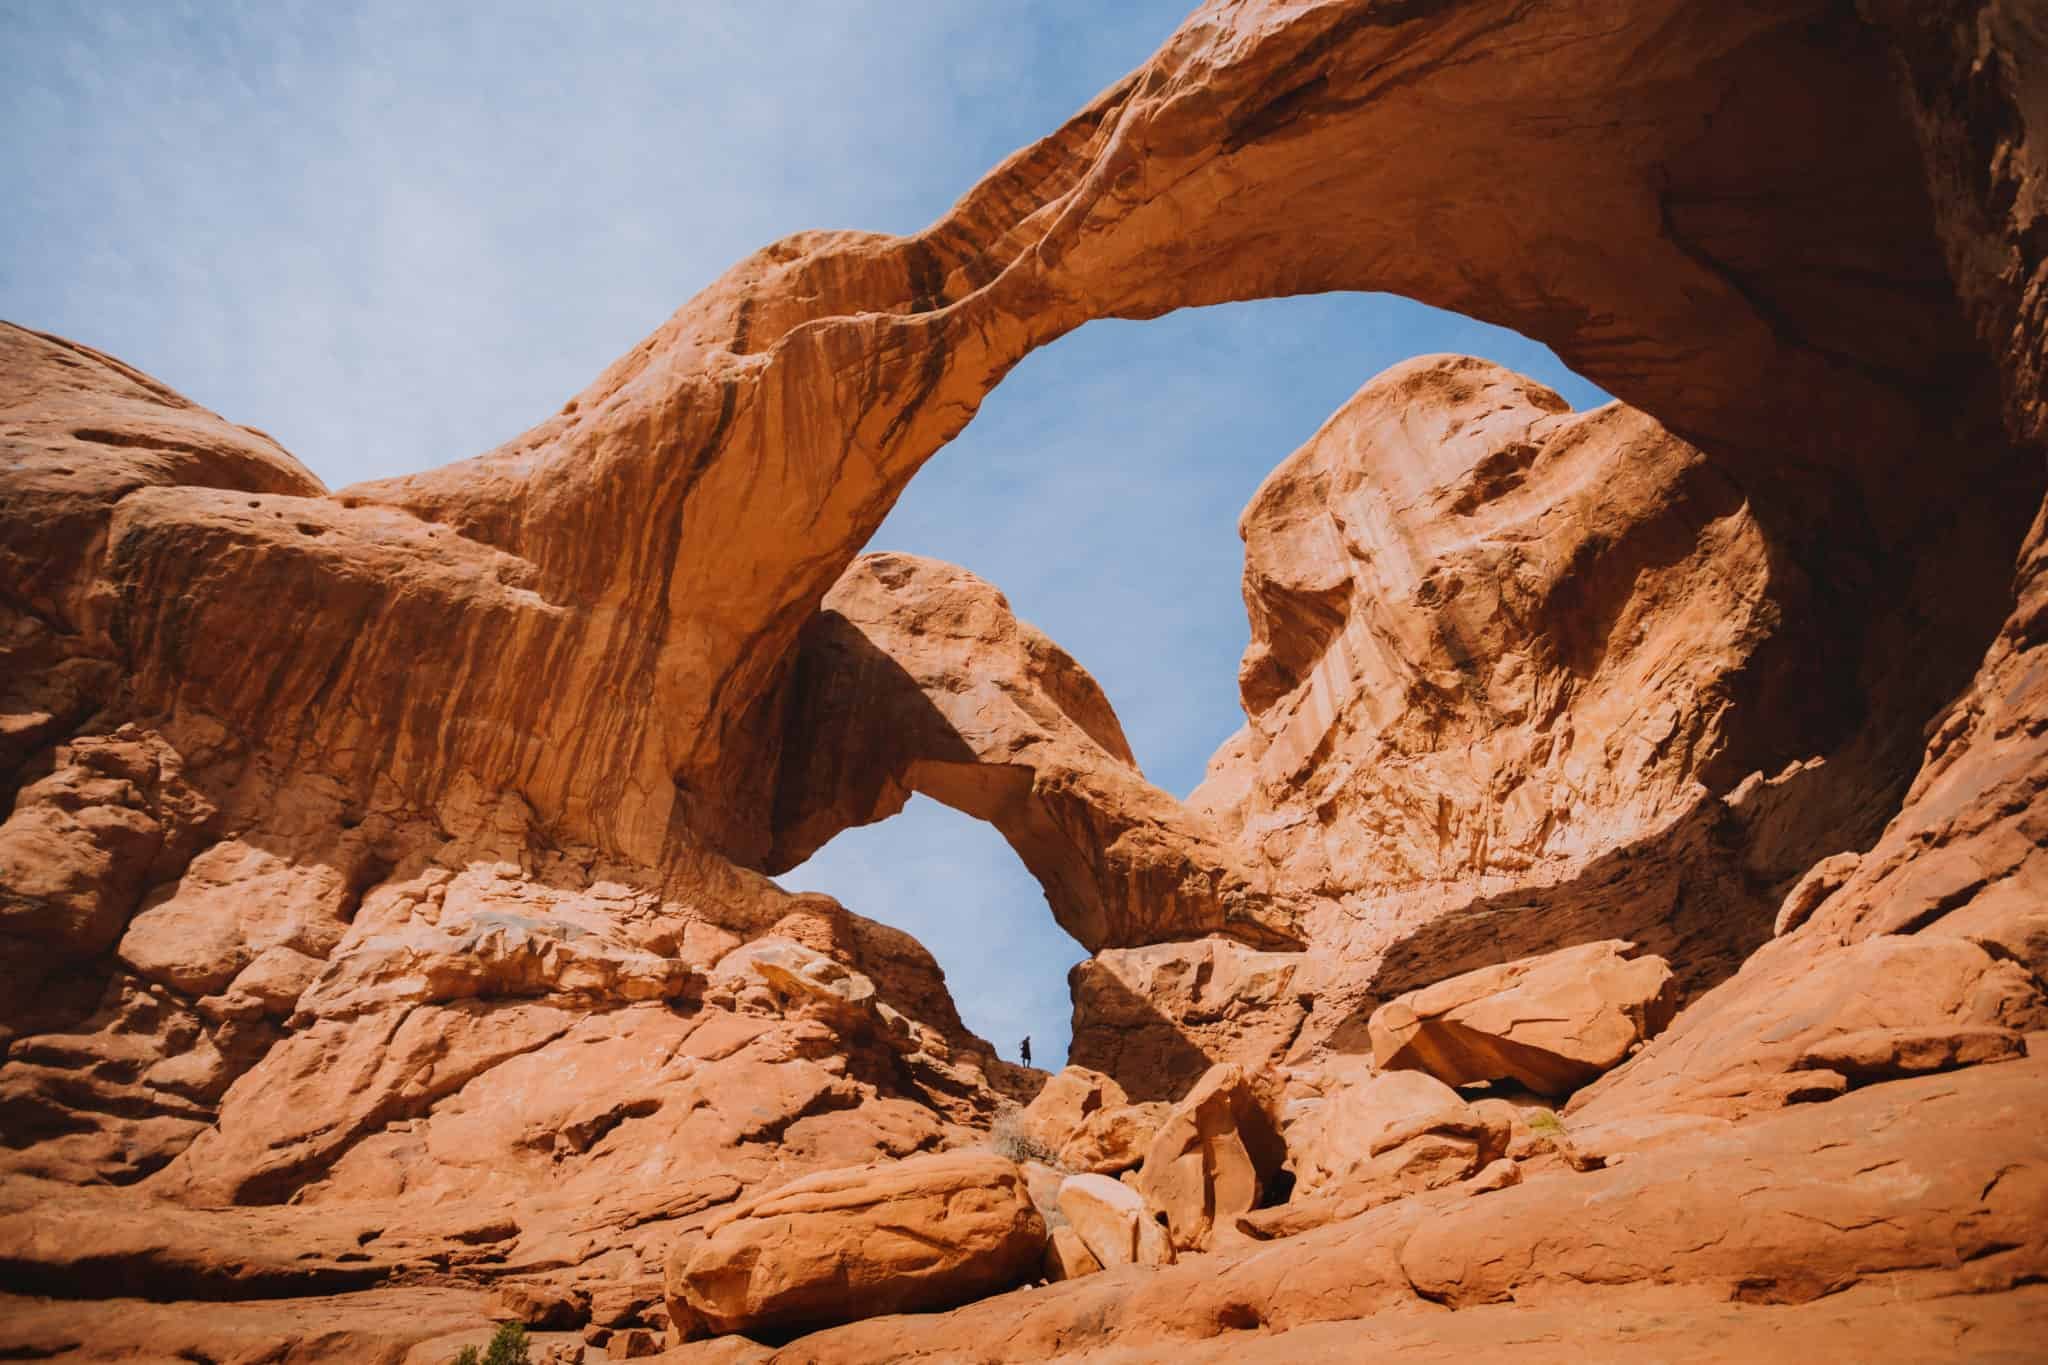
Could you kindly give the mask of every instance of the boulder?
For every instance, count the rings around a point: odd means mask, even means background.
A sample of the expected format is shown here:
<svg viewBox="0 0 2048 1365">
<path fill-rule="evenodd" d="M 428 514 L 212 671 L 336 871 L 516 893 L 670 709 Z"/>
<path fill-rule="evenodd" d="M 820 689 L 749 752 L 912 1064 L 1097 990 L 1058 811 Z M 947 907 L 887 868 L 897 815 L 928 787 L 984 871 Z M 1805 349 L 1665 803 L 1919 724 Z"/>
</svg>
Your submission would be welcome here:
<svg viewBox="0 0 2048 1365">
<path fill-rule="evenodd" d="M 672 1322 L 682 1339 L 741 1331 L 797 1332 L 874 1315 L 947 1308 L 1017 1285 L 1038 1271 L 1047 1232 L 1015 1163 L 984 1152 L 950 1152 L 813 1175 L 746 1202 L 711 1227 L 705 1240 L 669 1264 L 667 1296 Z"/>
<path fill-rule="evenodd" d="M 604 1345 L 607 1360 L 618 1360 L 656 1357 L 662 1353 L 662 1347 L 653 1334 L 644 1329 L 628 1329 L 614 1334 Z"/>
<path fill-rule="evenodd" d="M 1172 1109 L 1162 1101 L 1100 1109 L 1090 1114 L 1073 1136 L 1059 1150 L 1059 1165 L 1069 1171 L 1115 1175 L 1141 1164 L 1152 1141 Z"/>
<path fill-rule="evenodd" d="M 2025 1057 L 2028 1050 L 2024 1035 L 2012 1029 L 1987 1026 L 1939 1028 L 1879 1028 L 1843 1034 L 1812 1045 L 1794 1063 L 1795 1069 L 1839 1072 L 1852 1085 Z"/>
<path fill-rule="evenodd" d="M 488 1301 L 485 1315 L 496 1322 L 515 1322 L 529 1327 L 545 1329 L 568 1329 L 580 1326 L 589 1319 L 589 1301 L 580 1291 L 527 1282 L 513 1282 L 495 1287 Z"/>
<path fill-rule="evenodd" d="M 1139 1193 L 1124 1183 L 1102 1175 L 1082 1174 L 1069 1177 L 1061 1187 L 1060 1208 L 1073 1231 L 1103 1269 L 1135 1264 L 1156 1266 L 1174 1263 L 1176 1251 L 1166 1231 Z"/>
<path fill-rule="evenodd" d="M 1347 1214 L 1464 1180 L 1506 1154 L 1512 1134 L 1511 1122 L 1496 1110 L 1468 1104 L 1442 1082 L 1420 1072 L 1393 1072 L 1354 1080 L 1336 1089 L 1316 1112 L 1290 1130 L 1290 1161 L 1296 1177 L 1294 1199 L 1333 1198 Z"/>
<path fill-rule="evenodd" d="M 1101 1271 L 1103 1263 L 1089 1248 L 1077 1228 L 1069 1223 L 1053 1228 L 1048 1241 L 1044 1266 L 1045 1278 L 1051 1283 Z"/>
<path fill-rule="evenodd" d="M 1492 1162 L 1466 1182 L 1464 1189 L 1472 1195 L 1492 1192 L 1518 1185 L 1522 1178 L 1520 1166 L 1511 1159 L 1503 1157 Z"/>
<path fill-rule="evenodd" d="M 1375 1061 L 1381 1068 L 1422 1070 L 1453 1086 L 1506 1078 L 1544 1095 L 1563 1095 L 1584 1085 L 1625 1059 L 1631 1049 L 1669 1024 L 1676 1004 L 1672 973 L 1660 957 L 1626 957 L 1633 945 L 1621 940 L 1606 940 L 1466 973 L 1391 1000 L 1373 1013 L 1368 1025 Z"/>
<path fill-rule="evenodd" d="M 1250 1073 L 1233 1063 L 1212 1067 L 1160 1125 L 1136 1177 L 1136 1187 L 1149 1209 L 1164 1217 L 1174 1247 L 1179 1250 L 1206 1250 L 1216 1228 L 1260 1205 L 1288 1157 L 1277 1117 L 1279 1080 L 1270 1072 Z"/>
<path fill-rule="evenodd" d="M 1125 1107 L 1129 1100 L 1121 1086 L 1108 1076 L 1081 1066 L 1068 1066 L 1051 1079 L 1020 1115 L 1014 1124 L 1017 1134 L 1051 1154 L 1059 1153 L 1091 1116 L 1101 1111 Z"/>
</svg>

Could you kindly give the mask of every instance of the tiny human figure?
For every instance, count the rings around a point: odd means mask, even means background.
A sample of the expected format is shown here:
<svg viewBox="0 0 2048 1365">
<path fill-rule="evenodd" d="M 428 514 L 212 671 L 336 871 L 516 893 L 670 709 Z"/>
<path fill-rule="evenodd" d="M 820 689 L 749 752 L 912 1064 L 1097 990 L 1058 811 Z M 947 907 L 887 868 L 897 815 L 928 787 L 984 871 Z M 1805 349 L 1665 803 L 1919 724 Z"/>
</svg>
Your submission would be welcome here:
<svg viewBox="0 0 2048 1365">
<path fill-rule="evenodd" d="M 1022 1064 L 1030 1067 L 1032 1060 L 1031 1039 L 1027 1034 L 1021 1042 L 1020 1049 Z"/>
</svg>

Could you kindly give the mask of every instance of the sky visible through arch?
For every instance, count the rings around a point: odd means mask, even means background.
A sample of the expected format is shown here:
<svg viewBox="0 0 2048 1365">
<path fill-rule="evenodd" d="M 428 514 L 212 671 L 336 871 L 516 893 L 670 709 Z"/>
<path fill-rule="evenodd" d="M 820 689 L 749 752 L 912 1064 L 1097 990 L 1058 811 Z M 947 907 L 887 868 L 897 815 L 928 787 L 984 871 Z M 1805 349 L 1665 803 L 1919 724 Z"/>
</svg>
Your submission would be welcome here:
<svg viewBox="0 0 2048 1365">
<path fill-rule="evenodd" d="M 459 4 L 0 0 L 0 317 L 108 350 L 231 419 L 268 430 L 334 487 L 438 464 L 485 450 L 546 416 L 740 256 L 788 232 L 819 227 L 909 232 L 931 222 L 1002 156 L 1042 135 L 1152 52 L 1187 12 L 1184 3 L 1037 0 L 1029 5 L 920 0 L 753 3 Z M 1234 667 L 1245 642 L 1235 518 L 1259 480 L 1368 377 L 1410 355 L 1448 350 L 1483 355 L 1549 383 L 1581 408 L 1605 399 L 1541 346 L 1508 332 L 1385 295 L 1331 295 L 1187 311 L 1146 323 L 1098 322 L 1026 359 L 912 485 L 872 545 L 944 558 L 978 572 L 1088 667 L 1108 691 L 1147 775 L 1178 795 L 1198 782 L 1209 752 L 1239 724 Z M 1009 1054 L 1028 1032 L 1041 1065 L 1063 1059 L 1068 1031 L 1065 971 L 1082 953 L 1053 923 L 1036 886 L 993 830 L 920 798 L 897 820 L 848 833 L 782 880 L 915 932 L 944 965 L 966 1021 Z"/>
</svg>

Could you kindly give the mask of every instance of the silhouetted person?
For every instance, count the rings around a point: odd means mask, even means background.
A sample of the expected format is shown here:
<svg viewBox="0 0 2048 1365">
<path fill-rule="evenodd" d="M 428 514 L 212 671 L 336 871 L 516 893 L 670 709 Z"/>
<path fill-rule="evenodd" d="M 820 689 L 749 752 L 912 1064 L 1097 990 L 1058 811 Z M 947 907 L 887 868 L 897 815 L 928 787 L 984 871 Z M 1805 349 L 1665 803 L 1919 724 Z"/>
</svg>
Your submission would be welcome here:
<svg viewBox="0 0 2048 1365">
<path fill-rule="evenodd" d="M 1032 1063 L 1031 1038 L 1027 1035 L 1023 1038 L 1020 1048 L 1022 1064 L 1028 1067 Z"/>
</svg>

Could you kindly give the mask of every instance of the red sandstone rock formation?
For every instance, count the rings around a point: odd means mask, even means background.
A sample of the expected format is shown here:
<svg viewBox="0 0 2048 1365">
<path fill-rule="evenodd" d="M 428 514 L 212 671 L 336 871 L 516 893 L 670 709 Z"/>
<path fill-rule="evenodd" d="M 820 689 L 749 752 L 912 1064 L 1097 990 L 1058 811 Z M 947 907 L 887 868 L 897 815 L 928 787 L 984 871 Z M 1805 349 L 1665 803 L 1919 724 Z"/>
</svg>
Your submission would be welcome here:
<svg viewBox="0 0 2048 1365">
<path fill-rule="evenodd" d="M 1539 1094 L 1565 1095 L 1612 1069 L 1669 1023 L 1674 1006 L 1670 968 L 1659 958 L 1626 956 L 1633 945 L 1610 939 L 1563 949 L 1539 957 L 1458 975 L 1383 1005 L 1369 1020 L 1375 1062 L 1381 1069 L 1417 1069 L 1453 1085 L 1509 1080 Z"/>
<path fill-rule="evenodd" d="M 2045 1321 L 2044 1064 L 2025 1043 L 2048 1019 L 2043 892 L 2048 720 L 2043 83 L 2048 34 L 2012 0 L 1747 7 L 1637 0 L 1583 6 L 1335 0 L 1204 7 L 1148 62 L 913 238 L 810 233 L 750 256 L 543 425 L 479 459 L 331 495 L 279 448 L 81 345 L 0 329 L 0 1348 L 17 1353 L 394 1358 L 472 1333 L 496 1281 L 628 1331 L 662 1323 L 662 1266 L 733 1205 L 818 1173 L 972 1144 L 1037 1078 L 989 1059 L 914 942 L 757 876 L 923 789 L 999 823 L 1096 958 L 1076 972 L 1077 1052 L 1142 1100 L 1176 1100 L 1212 1062 L 1281 1066 L 1293 1109 L 1348 1094 L 1373 1007 L 1461 972 L 1622 934 L 1672 962 L 1685 996 L 1671 1028 L 1550 1113 L 1489 1098 L 1413 1134 L 1376 1107 L 1357 1127 L 1473 1146 L 1449 1184 L 1398 1140 L 1355 1161 L 1282 1119 L 1305 1164 L 1354 1200 L 1390 1153 L 1418 1192 L 1358 1215 L 1307 1199 L 1224 1222 L 1265 1244 L 1086 1274 L 936 1316 L 874 1319 L 792 1343 L 793 1360 L 928 1354 L 1443 1358 L 1529 1332 L 1595 1357 L 1671 1341 L 1697 1359 L 2029 1350 Z M 1389 289 L 1521 328 L 1624 401 L 1588 415 L 1477 361 L 1416 361 L 1374 381 L 1275 474 L 1247 514 L 1247 727 L 1187 805 L 1145 785 L 1087 675 L 968 576 L 896 558 L 849 566 L 904 484 L 1024 353 L 1093 318 L 1337 287 Z M 1207 1159 L 1153 1201 L 1239 1213 Z M 1216 1149 L 1222 1130 L 1167 1124 L 1181 1157 Z M 969 702 L 933 703 L 972 664 L 989 685 Z M 894 722 L 863 729 L 847 688 Z"/>
<path fill-rule="evenodd" d="M 697 1244 L 679 1247 L 668 1268 L 669 1313 L 684 1340 L 751 1329 L 783 1332 L 894 1312 L 949 1307 L 1012 1287 L 1039 1267 L 1047 1233 L 1014 1165 L 999 1156 L 945 1152 L 847 1173 L 825 1173 L 779 1188 L 733 1210 Z"/>
<path fill-rule="evenodd" d="M 1221 932 L 1257 944 L 1299 946 L 1291 913 L 1255 887 L 1204 821 L 1143 780 L 1108 702 L 1093 679 L 1056 644 L 1012 615 L 1001 593 L 961 569 L 908 555 L 864 555 L 838 580 L 798 640 L 780 738 L 782 761 L 775 788 L 775 844 L 766 867 L 778 873 L 801 862 L 843 829 L 895 815 L 915 789 L 997 826 L 1044 887 L 1056 920 L 1090 950 Z"/>
</svg>

